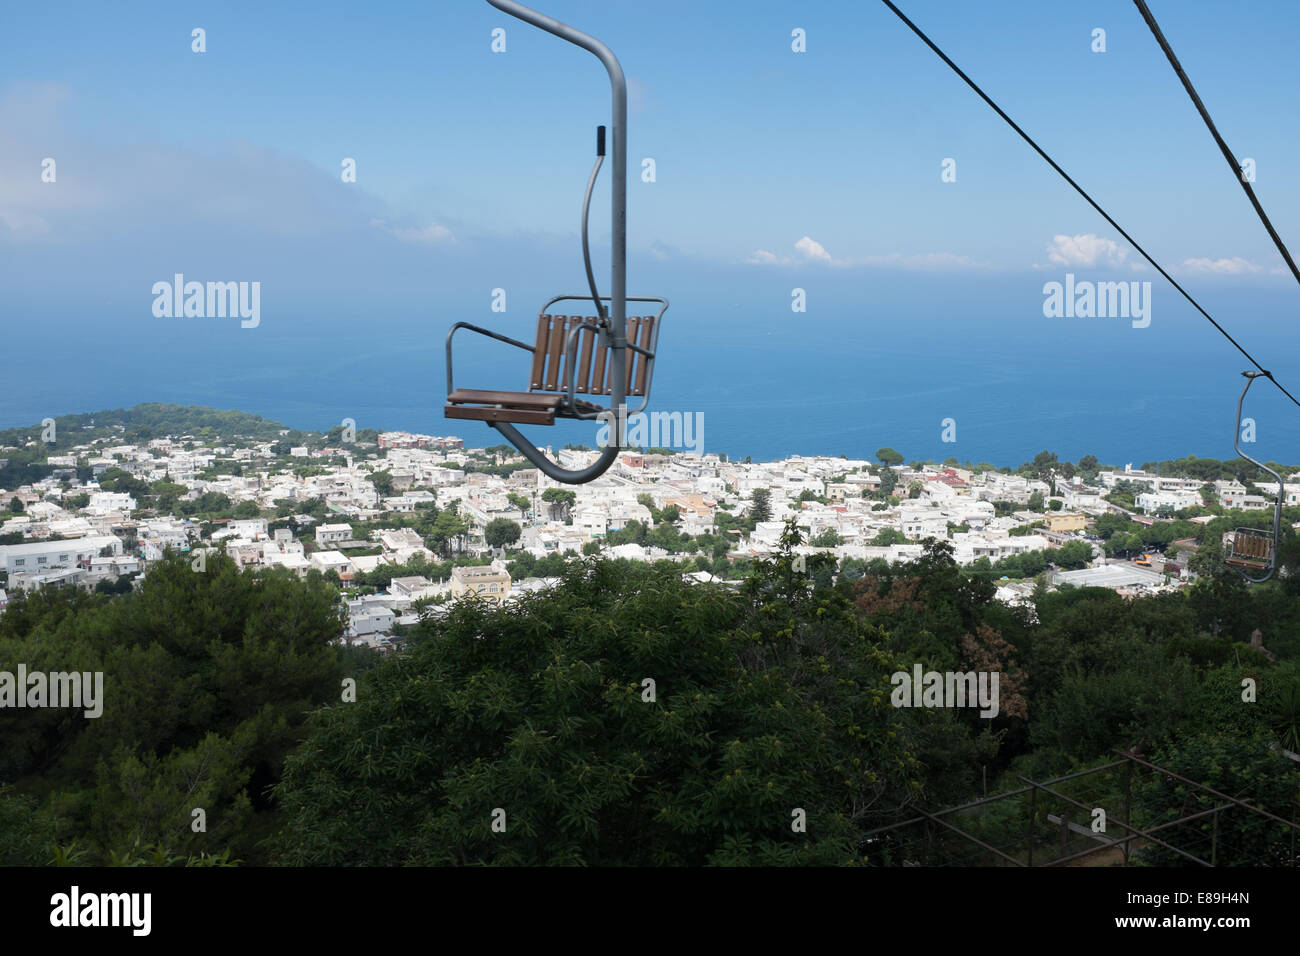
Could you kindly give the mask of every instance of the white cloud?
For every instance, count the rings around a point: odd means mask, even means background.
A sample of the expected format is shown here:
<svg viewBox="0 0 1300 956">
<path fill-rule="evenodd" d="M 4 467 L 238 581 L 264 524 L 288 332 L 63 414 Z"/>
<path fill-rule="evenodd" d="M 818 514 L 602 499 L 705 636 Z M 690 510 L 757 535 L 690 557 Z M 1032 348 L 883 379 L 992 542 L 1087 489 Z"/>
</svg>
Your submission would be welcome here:
<svg viewBox="0 0 1300 956">
<path fill-rule="evenodd" d="M 30 237 L 47 235 L 50 231 L 50 225 L 44 218 L 37 214 L 23 210 L 8 210 L 0 209 L 0 232 L 6 230 L 14 236 L 23 236 Z"/>
<path fill-rule="evenodd" d="M 831 255 L 822 244 L 806 235 L 793 244 L 800 257 L 780 256 L 764 249 L 755 250 L 746 260 L 749 264 L 768 265 L 788 265 L 801 261 L 815 261 L 839 268 L 872 267 L 887 267 L 926 271 L 937 271 L 953 269 L 980 268 L 981 264 L 964 255 L 948 253 L 928 253 L 905 255 L 898 253 L 868 256 L 850 259 L 839 259 Z"/>
<path fill-rule="evenodd" d="M 211 242 L 216 231 L 243 231 L 246 235 L 311 237 L 361 227 L 384 207 L 376 197 L 341 187 L 338 173 L 318 168 L 299 156 L 235 140 L 204 150 L 153 142 L 130 133 L 107 142 L 95 137 L 78 118 L 76 96 L 57 84 L 30 86 L 17 84 L 0 88 L 0 241 L 7 248 L 29 245 L 42 248 L 71 241 L 120 246 L 125 232 L 157 234 L 161 229 Z M 54 181 L 44 181 L 45 159 L 53 160 Z M 185 244 L 175 237 L 170 247 L 182 248 Z"/>
<path fill-rule="evenodd" d="M 678 256 L 680 251 L 677 248 L 667 244 L 658 239 L 654 239 L 649 248 L 649 253 L 652 258 L 659 261 L 663 261 Z"/>
<path fill-rule="evenodd" d="M 431 223 L 427 226 L 415 228 L 409 227 L 392 227 L 379 220 L 375 220 L 371 223 L 388 232 L 401 241 L 420 244 L 432 244 L 456 242 L 450 230 L 443 226 L 436 223 Z"/>
<path fill-rule="evenodd" d="M 807 258 L 831 263 L 835 261 L 821 244 L 806 235 L 795 243 L 795 248 Z"/>
<path fill-rule="evenodd" d="M 1200 274 L 1225 275 L 1241 275 L 1258 273 L 1264 270 L 1261 267 L 1241 257 L 1213 259 L 1205 258 L 1190 258 L 1183 261 L 1184 268 L 1190 272 Z"/>
<path fill-rule="evenodd" d="M 871 256 L 844 262 L 845 265 L 891 266 L 905 269 L 920 270 L 935 270 L 977 268 L 982 265 L 968 256 L 949 253 L 924 253 L 905 256 L 897 253 L 884 256 Z"/>
<path fill-rule="evenodd" d="M 1122 265 L 1129 252 L 1113 240 L 1100 237 L 1094 234 L 1087 234 L 1071 236 L 1057 234 L 1047 246 L 1049 260 L 1055 265 L 1093 267 L 1103 264 L 1114 267 Z"/>
</svg>

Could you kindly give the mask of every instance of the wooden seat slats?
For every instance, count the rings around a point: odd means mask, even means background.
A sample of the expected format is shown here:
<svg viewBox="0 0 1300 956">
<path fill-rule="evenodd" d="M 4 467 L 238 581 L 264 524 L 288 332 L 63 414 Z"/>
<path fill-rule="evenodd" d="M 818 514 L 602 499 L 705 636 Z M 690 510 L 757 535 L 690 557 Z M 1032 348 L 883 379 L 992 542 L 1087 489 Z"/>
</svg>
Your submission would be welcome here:
<svg viewBox="0 0 1300 956">
<path fill-rule="evenodd" d="M 444 414 L 450 418 L 550 425 L 558 417 L 573 417 L 563 403 L 563 392 L 568 386 L 568 357 L 566 345 L 570 333 L 578 329 L 575 346 L 574 393 L 591 396 L 613 394 L 609 352 L 596 329 L 600 320 L 594 317 L 543 314 L 538 317 L 527 391 L 520 392 L 458 388 L 448 395 Z M 629 347 L 624 356 L 628 396 L 645 396 L 654 360 Z M 654 342 L 656 316 L 633 316 L 627 318 L 627 342 L 650 352 Z M 584 413 L 601 411 L 605 407 L 591 402 L 575 401 L 576 409 Z"/>
</svg>

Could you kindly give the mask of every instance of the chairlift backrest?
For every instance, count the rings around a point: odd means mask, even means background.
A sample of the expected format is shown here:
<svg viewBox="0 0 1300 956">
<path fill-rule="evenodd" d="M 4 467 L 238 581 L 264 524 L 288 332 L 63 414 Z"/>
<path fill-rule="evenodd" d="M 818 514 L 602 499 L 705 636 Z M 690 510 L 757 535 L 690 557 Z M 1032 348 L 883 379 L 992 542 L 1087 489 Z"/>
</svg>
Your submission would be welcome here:
<svg viewBox="0 0 1300 956">
<path fill-rule="evenodd" d="M 530 391 L 559 391 L 567 381 L 567 341 L 570 334 L 577 333 L 578 339 L 574 359 L 575 380 L 574 393 L 606 396 L 613 393 L 609 350 L 601 339 L 597 317 L 588 317 L 541 314 L 539 319 L 529 387 Z M 654 359 L 627 348 L 625 362 L 627 395 L 640 397 L 646 394 L 649 371 Z M 627 320 L 627 341 L 653 354 L 656 316 L 629 316 Z"/>
</svg>

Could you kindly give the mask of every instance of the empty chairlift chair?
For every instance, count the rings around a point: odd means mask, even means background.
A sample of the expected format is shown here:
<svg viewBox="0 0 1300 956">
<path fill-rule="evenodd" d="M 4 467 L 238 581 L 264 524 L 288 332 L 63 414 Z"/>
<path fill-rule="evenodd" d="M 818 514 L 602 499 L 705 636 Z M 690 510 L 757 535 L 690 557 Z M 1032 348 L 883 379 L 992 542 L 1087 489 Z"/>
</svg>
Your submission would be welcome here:
<svg viewBox="0 0 1300 956">
<path fill-rule="evenodd" d="M 556 418 L 594 419 L 611 406 L 591 399 L 614 394 L 613 352 L 608 343 L 608 320 L 599 316 L 571 316 L 549 312 L 556 303 L 568 300 L 591 301 L 591 296 L 568 295 L 555 297 L 544 305 L 538 317 L 535 343 L 530 345 L 465 322 L 455 323 L 448 338 L 448 388 L 445 418 L 553 426 Z M 450 339 L 459 329 L 468 329 L 531 352 L 525 389 L 515 391 L 485 390 L 454 387 Z M 628 297 L 627 301 L 660 303 L 651 315 L 627 317 L 624 367 L 625 399 L 638 398 L 642 401 L 629 414 L 644 410 L 649 398 L 660 319 L 668 304 L 660 298 Z"/>
<path fill-rule="evenodd" d="M 1243 452 L 1240 446 L 1242 411 L 1245 396 L 1255 378 L 1263 376 L 1267 377 L 1267 373 L 1247 371 L 1242 374 L 1248 379 L 1239 399 L 1234 437 L 1234 446 L 1238 455 L 1270 474 L 1278 483 L 1278 491 L 1274 506 L 1273 526 L 1271 531 L 1249 528 L 1239 528 L 1234 531 L 1225 558 L 1225 564 L 1241 573 L 1249 582 L 1262 583 L 1270 578 L 1275 568 L 1280 527 L 1281 507 L 1284 495 L 1283 479 L 1279 474 Z"/>
<path fill-rule="evenodd" d="M 451 326 L 446 342 L 447 394 L 444 417 L 484 421 L 500 432 L 527 458 L 554 480 L 575 484 L 589 481 L 604 473 L 617 456 L 626 416 L 644 411 L 649 400 L 661 321 L 669 303 L 660 297 L 628 297 L 626 293 L 626 87 L 622 69 L 612 52 L 600 41 L 511 0 L 488 0 L 493 6 L 595 54 L 608 70 L 612 93 L 612 222 L 611 295 L 599 295 L 591 265 L 588 237 L 588 217 L 592 192 L 606 152 L 605 126 L 597 129 L 597 157 L 588 181 L 581 217 L 582 249 L 590 293 L 586 295 L 558 295 L 547 302 L 538 313 L 535 341 L 531 344 L 463 321 Z M 519 365 L 518 390 L 456 388 L 453 371 L 452 341 L 462 328 L 530 352 L 532 357 Z M 515 425 L 553 425 L 557 418 L 604 421 L 610 424 L 610 440 L 594 464 L 582 470 L 565 469 L 551 460 L 519 432 Z M 562 302 L 589 303 L 596 316 L 561 314 L 551 308 Z M 628 302 L 655 304 L 639 316 L 626 315 Z M 627 407 L 633 398 L 641 400 L 635 408 Z"/>
</svg>

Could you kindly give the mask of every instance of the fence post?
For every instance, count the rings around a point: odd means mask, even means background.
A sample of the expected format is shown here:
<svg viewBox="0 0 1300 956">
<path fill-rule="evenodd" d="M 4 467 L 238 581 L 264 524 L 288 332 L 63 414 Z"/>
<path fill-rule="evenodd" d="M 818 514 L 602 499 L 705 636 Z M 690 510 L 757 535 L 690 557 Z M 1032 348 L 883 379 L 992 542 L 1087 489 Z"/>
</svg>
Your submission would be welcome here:
<svg viewBox="0 0 1300 956">
<path fill-rule="evenodd" d="M 1222 812 L 1216 812 L 1213 814 L 1211 858 L 1210 862 L 1212 866 L 1217 866 L 1217 849 L 1219 829 L 1219 819 Z"/>
<path fill-rule="evenodd" d="M 1031 802 L 1028 825 L 1028 848 L 1027 865 L 1033 867 L 1034 833 L 1034 827 L 1036 812 L 1036 808 L 1037 786 L 1031 789 Z"/>
<path fill-rule="evenodd" d="M 1127 835 L 1131 837 L 1131 796 L 1133 769 L 1133 760 L 1126 760 L 1124 787 L 1123 822 L 1127 831 Z M 1130 857 L 1131 839 L 1126 839 L 1123 845 L 1123 852 L 1124 866 L 1128 866 Z"/>
</svg>

